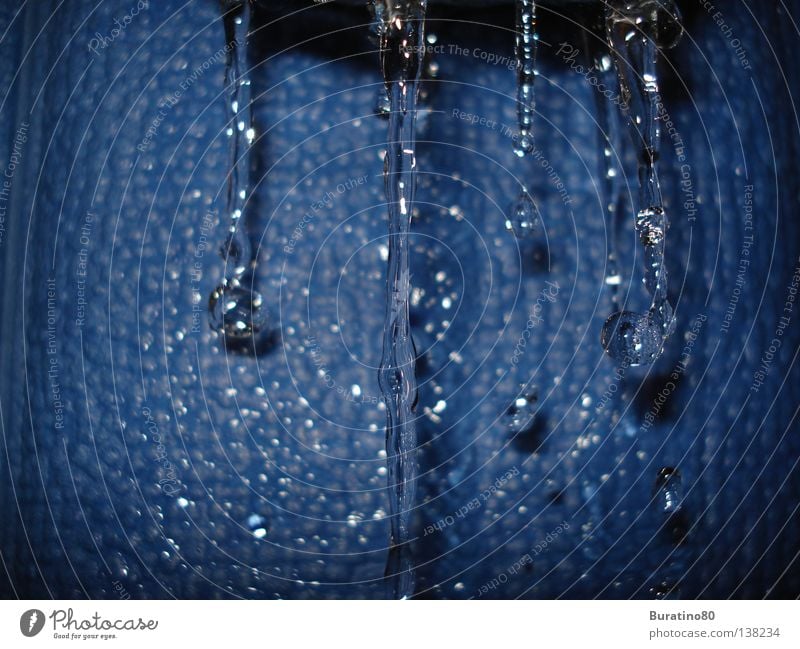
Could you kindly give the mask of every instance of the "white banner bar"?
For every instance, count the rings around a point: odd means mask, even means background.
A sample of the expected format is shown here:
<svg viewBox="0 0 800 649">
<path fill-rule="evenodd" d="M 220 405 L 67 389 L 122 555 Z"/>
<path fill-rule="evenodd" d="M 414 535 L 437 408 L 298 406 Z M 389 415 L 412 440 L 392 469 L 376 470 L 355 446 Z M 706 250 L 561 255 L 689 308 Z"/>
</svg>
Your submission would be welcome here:
<svg viewBox="0 0 800 649">
<path fill-rule="evenodd" d="M 204 646 L 242 646 L 245 641 L 267 647 L 290 647 L 325 646 L 332 641 L 352 649 L 407 649 L 411 645 L 454 647 L 497 647 L 521 642 L 523 646 L 562 646 L 561 644 L 640 649 L 643 645 L 740 647 L 800 647 L 798 628 L 800 605 L 797 601 L 622 602 L 546 601 L 429 602 L 313 601 L 303 602 L 241 601 L 130 601 L 0 601 L 0 643 L 3 647 L 66 646 L 163 647 L 187 647 L 193 640 Z"/>
</svg>

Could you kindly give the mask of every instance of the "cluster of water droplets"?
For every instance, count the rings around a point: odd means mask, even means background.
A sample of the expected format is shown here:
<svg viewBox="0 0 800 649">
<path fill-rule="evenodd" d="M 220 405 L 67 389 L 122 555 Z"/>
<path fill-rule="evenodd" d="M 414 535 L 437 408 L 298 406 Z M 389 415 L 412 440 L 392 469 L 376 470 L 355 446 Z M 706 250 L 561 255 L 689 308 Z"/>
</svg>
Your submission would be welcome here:
<svg viewBox="0 0 800 649">
<path fill-rule="evenodd" d="M 212 329 L 223 334 L 230 341 L 249 340 L 266 332 L 268 327 L 268 316 L 262 295 L 254 287 L 254 273 L 255 261 L 249 237 L 244 227 L 244 213 L 248 195 L 250 151 L 254 138 L 251 116 L 251 83 L 248 71 L 247 45 L 251 8 L 249 1 L 221 0 L 226 41 L 225 87 L 228 115 L 227 135 L 229 139 L 229 171 L 226 183 L 225 216 L 228 220 L 227 236 L 219 251 L 225 265 L 224 279 L 209 295 L 209 321 Z"/>
<path fill-rule="evenodd" d="M 635 228 L 644 250 L 644 284 L 651 298 L 651 305 L 647 312 L 639 313 L 627 310 L 617 311 L 606 320 L 601 335 L 601 342 L 608 354 L 622 365 L 636 366 L 652 363 L 660 356 L 665 340 L 674 331 L 674 313 L 667 297 L 667 274 L 664 257 L 668 220 L 664 209 L 657 172 L 661 132 L 660 101 L 657 68 L 658 50 L 676 44 L 682 32 L 679 15 L 671 0 L 649 0 L 609 2 L 606 8 L 606 37 L 618 74 L 623 116 L 627 121 L 637 155 L 639 189 Z"/>
<path fill-rule="evenodd" d="M 390 597 L 407 598 L 414 594 L 414 576 L 410 550 L 410 514 L 414 503 L 416 474 L 416 432 L 413 418 L 417 399 L 417 386 L 415 374 L 415 351 L 409 319 L 410 282 L 409 237 L 415 186 L 415 126 L 419 86 L 423 64 L 425 17 L 428 0 L 376 0 L 374 7 L 377 33 L 380 39 L 380 62 L 390 108 L 386 153 L 384 159 L 384 174 L 389 222 L 389 250 L 387 280 L 387 299 L 383 339 L 383 351 L 379 369 L 379 382 L 387 409 L 386 445 L 391 523 L 391 547 L 386 573 Z"/>
</svg>

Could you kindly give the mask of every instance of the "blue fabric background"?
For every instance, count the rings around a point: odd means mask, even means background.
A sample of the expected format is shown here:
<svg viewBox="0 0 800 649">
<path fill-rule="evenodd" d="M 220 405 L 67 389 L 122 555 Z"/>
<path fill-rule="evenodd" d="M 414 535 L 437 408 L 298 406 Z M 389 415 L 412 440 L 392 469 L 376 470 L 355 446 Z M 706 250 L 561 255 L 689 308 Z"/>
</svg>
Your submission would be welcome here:
<svg viewBox="0 0 800 649">
<path fill-rule="evenodd" d="M 221 24 L 216 2 L 150 2 L 105 49 L 87 48 L 136 5 L 130 0 L 41 2 L 0 5 L 2 99 L 0 129 L 4 162 L 21 123 L 31 123 L 13 185 L 2 245 L 0 392 L 2 408 L 0 590 L 7 597 L 305 598 L 382 597 L 387 537 L 383 426 L 376 372 L 383 320 L 386 228 L 381 159 L 387 123 L 372 114 L 381 79 L 364 9 L 288 2 L 258 12 L 251 49 L 257 138 L 248 230 L 259 247 L 258 281 L 281 335 L 280 346 L 257 357 L 226 352 L 205 324 L 193 333 L 193 288 L 204 298 L 220 279 L 226 151 Z M 671 220 L 667 261 L 679 326 L 657 366 L 628 371 L 610 402 L 597 409 L 616 376 L 598 341 L 600 329 L 612 306 L 605 278 L 606 230 L 599 191 L 600 157 L 594 100 L 587 82 L 555 54 L 562 41 L 582 48 L 579 13 L 542 8 L 536 137 L 541 151 L 568 189 L 568 206 L 538 162 L 516 159 L 501 128 L 474 126 L 453 116 L 454 109 L 514 125 L 514 73 L 505 65 L 450 51 L 450 45 L 513 56 L 512 8 L 461 11 L 433 6 L 428 27 L 446 47 L 437 79 L 426 82 L 418 133 L 418 215 L 414 218 L 413 285 L 418 289 L 412 319 L 420 352 L 420 467 L 415 552 L 419 598 L 477 597 L 486 583 L 499 582 L 485 597 L 796 597 L 799 593 L 797 312 L 757 396 L 749 388 L 774 331 L 800 252 L 798 229 L 798 4 L 736 1 L 723 8 L 725 22 L 746 51 L 752 70 L 745 70 L 713 17 L 701 9 L 686 10 L 687 35 L 664 63 L 664 102 L 685 143 L 698 218 L 687 219 L 676 152 L 666 139 L 660 175 Z M 521 181 L 528 185 L 541 210 L 546 238 L 519 249 L 503 222 Z M 687 516 L 666 528 L 651 491 L 661 466 L 680 468 Z M 651 430 L 640 425 L 680 358 L 685 335 L 700 314 L 707 316 L 685 374 Z M 539 389 L 537 424 L 527 435 L 510 438 L 501 417 L 522 382 Z M 746 185 L 753 185 L 754 243 L 732 326 L 720 330 L 738 278 Z M 549 281 L 559 286 L 516 365 L 509 363 L 533 305 Z M 623 285 L 640 304 L 640 262 L 632 228 L 622 237 Z M 55 357 L 65 425 L 57 429 L 49 369 Z M 82 249 L 86 249 L 86 320 L 76 324 Z M 514 475 L 463 518 L 457 512 L 510 470 Z M 48 282 L 52 277 L 56 308 L 48 323 Z M 310 214 L 290 253 L 285 249 L 305 214 Z M 671 540 L 675 524 L 689 531 L 681 545 Z M 627 151 L 626 179 L 634 192 L 636 177 Z M 521 556 L 534 552 L 533 563 L 512 571 Z M 88 211 L 94 215 L 85 242 L 80 239 Z M 336 186 L 363 177 L 351 190 Z"/>
</svg>

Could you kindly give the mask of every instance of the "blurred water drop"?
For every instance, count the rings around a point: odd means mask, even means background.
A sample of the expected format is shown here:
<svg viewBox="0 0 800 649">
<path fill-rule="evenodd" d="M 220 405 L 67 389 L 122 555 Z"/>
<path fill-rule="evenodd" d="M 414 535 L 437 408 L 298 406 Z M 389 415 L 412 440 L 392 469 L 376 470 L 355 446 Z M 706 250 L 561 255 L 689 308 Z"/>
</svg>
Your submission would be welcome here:
<svg viewBox="0 0 800 649">
<path fill-rule="evenodd" d="M 529 390 L 518 395 L 508 407 L 504 415 L 504 422 L 507 429 L 513 434 L 518 434 L 523 433 L 531 429 L 535 421 L 537 411 L 538 393 L 534 390 Z"/>
<path fill-rule="evenodd" d="M 654 491 L 660 508 L 664 513 L 669 515 L 677 513 L 682 508 L 684 495 L 683 490 L 682 479 L 679 471 L 672 467 L 663 467 L 658 472 L 654 487 Z"/>
<path fill-rule="evenodd" d="M 256 539 L 262 539 L 266 537 L 269 530 L 268 529 L 266 518 L 258 514 L 255 513 L 248 516 L 246 523 L 247 527 Z"/>
</svg>

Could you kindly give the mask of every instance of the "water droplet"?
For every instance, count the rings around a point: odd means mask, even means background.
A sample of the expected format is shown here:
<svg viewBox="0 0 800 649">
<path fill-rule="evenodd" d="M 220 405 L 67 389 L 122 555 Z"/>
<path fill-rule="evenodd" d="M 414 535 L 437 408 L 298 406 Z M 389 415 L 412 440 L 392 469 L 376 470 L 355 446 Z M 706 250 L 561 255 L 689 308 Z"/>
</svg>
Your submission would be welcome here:
<svg viewBox="0 0 800 649">
<path fill-rule="evenodd" d="M 684 33 L 684 29 L 681 14 L 677 6 L 673 0 L 642 0 L 633 3 L 628 0 L 625 4 L 628 11 L 632 13 L 636 26 L 642 29 L 661 49 L 670 49 L 677 45 Z"/>
<path fill-rule="evenodd" d="M 523 157 L 532 152 L 534 148 L 534 141 L 532 135 L 526 131 L 522 131 L 515 137 L 514 144 L 514 153 L 519 157 Z"/>
<path fill-rule="evenodd" d="M 522 433 L 533 427 L 537 411 L 538 394 L 535 389 L 529 389 L 520 393 L 507 408 L 504 417 L 504 421 L 507 428 L 512 434 L 517 434 Z"/>
<path fill-rule="evenodd" d="M 246 521 L 247 526 L 255 538 L 260 539 L 264 538 L 267 535 L 268 531 L 267 521 L 265 517 L 254 513 L 249 515 Z"/>
<path fill-rule="evenodd" d="M 439 74 L 440 67 L 438 62 L 434 60 L 430 60 L 427 64 L 426 69 L 426 76 L 429 78 L 434 79 L 438 78 Z"/>
<path fill-rule="evenodd" d="M 675 514 L 680 511 L 683 505 L 683 490 L 681 474 L 678 470 L 672 467 L 663 467 L 658 472 L 654 487 L 654 491 L 660 509 L 666 514 L 670 515 Z"/>
<path fill-rule="evenodd" d="M 539 228 L 541 220 L 539 212 L 530 194 L 526 191 L 522 191 L 511 210 L 511 215 L 506 221 L 506 228 L 512 232 L 517 239 L 525 239 L 535 235 Z"/>
<path fill-rule="evenodd" d="M 629 311 L 622 311 L 611 315 L 604 324 L 601 335 L 601 343 L 608 354 L 623 367 L 644 365 L 653 363 L 662 351 L 663 339 L 660 328 L 648 314 L 640 314 Z"/>
<path fill-rule="evenodd" d="M 382 118 L 388 118 L 391 112 L 391 105 L 390 100 L 385 88 L 379 88 L 376 95 L 374 111 L 376 115 Z"/>
<path fill-rule="evenodd" d="M 209 302 L 210 324 L 213 330 L 235 339 L 255 336 L 267 329 L 268 319 L 267 310 L 263 303 L 263 299 L 260 293 L 239 285 L 233 284 L 228 286 L 220 285 L 210 295 Z"/>
</svg>

